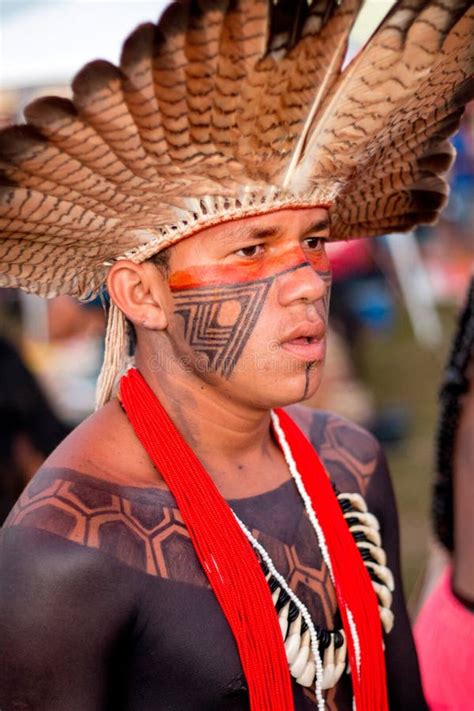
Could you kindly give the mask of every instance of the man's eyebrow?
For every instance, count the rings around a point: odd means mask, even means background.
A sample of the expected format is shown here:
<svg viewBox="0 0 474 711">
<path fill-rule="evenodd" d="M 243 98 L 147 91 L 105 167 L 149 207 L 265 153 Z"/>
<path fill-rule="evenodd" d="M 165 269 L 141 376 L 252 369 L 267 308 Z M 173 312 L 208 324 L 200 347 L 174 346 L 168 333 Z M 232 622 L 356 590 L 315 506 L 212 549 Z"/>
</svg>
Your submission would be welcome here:
<svg viewBox="0 0 474 711">
<path fill-rule="evenodd" d="M 239 239 L 250 240 L 261 240 L 273 237 L 281 232 L 281 227 L 277 225 L 265 227 L 251 226 L 243 226 L 241 225 L 224 236 L 221 242 L 228 242 L 232 244 Z M 314 233 L 319 233 L 330 229 L 330 220 L 324 217 L 308 227 L 303 234 Z"/>
<path fill-rule="evenodd" d="M 318 221 L 309 227 L 305 230 L 305 234 L 311 233 L 317 233 L 325 231 L 330 229 L 331 224 L 329 218 L 325 218 Z"/>
<path fill-rule="evenodd" d="M 272 237 L 279 233 L 282 229 L 278 226 L 274 226 L 263 228 L 261 227 L 241 226 L 225 236 L 223 241 L 235 242 L 236 239 L 259 240 Z"/>
</svg>

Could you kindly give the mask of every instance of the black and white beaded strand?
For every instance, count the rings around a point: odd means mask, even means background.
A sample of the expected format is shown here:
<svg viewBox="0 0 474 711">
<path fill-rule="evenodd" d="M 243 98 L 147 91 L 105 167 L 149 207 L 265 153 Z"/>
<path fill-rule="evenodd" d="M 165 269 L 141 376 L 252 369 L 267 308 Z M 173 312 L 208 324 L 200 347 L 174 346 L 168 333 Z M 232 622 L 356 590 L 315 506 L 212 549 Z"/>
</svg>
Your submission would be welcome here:
<svg viewBox="0 0 474 711">
<path fill-rule="evenodd" d="M 318 711 L 325 711 L 325 703 L 322 692 L 323 664 L 319 650 L 319 642 L 318 635 L 314 626 L 310 615 L 306 607 L 293 592 L 282 575 L 276 569 L 268 553 L 247 528 L 234 512 L 236 520 L 252 546 L 258 553 L 265 564 L 269 572 L 285 592 L 288 597 L 294 604 L 299 611 L 308 629 L 311 642 L 311 651 L 314 657 L 315 669 L 315 692 L 317 703 Z M 285 635 L 282 630 L 283 637 L 285 640 Z"/>
<path fill-rule="evenodd" d="M 280 425 L 278 417 L 273 410 L 271 413 L 272 424 L 291 475 L 296 485 L 298 491 L 303 501 L 304 506 L 312 526 L 315 531 L 322 557 L 328 569 L 332 583 L 335 588 L 335 580 L 329 553 L 325 537 L 314 510 L 312 506 L 311 500 L 306 490 L 284 433 Z M 350 608 L 346 605 L 346 612 L 352 639 L 356 661 L 356 668 L 355 672 L 360 678 L 361 654 L 359 636 L 355 622 Z"/>
<path fill-rule="evenodd" d="M 293 592 L 275 566 L 268 553 L 234 513 L 236 520 L 252 546 L 259 556 L 263 570 L 269 584 L 277 611 L 291 673 L 301 685 L 309 687 L 313 678 L 318 711 L 324 711 L 325 707 L 322 691 L 335 685 L 346 667 L 347 655 L 347 641 L 343 630 L 328 631 L 315 627 L 306 607 Z M 390 609 L 394 585 L 392 573 L 386 566 L 386 556 L 381 544 L 378 520 L 368 510 L 364 500 L 359 493 L 341 493 L 334 487 L 343 514 L 368 571 L 379 602 L 379 611 L 384 630 L 389 633 L 393 625 L 393 614 Z M 272 412 L 272 422 L 289 470 L 302 499 L 311 524 L 316 534 L 321 553 L 334 585 L 334 577 L 329 553 L 324 535 L 307 493 L 276 414 Z M 356 658 L 357 673 L 360 674 L 360 645 L 356 626 L 350 609 L 345 606 Z M 321 647 L 324 652 L 324 664 L 320 651 Z M 286 640 L 289 624 L 291 633 Z M 282 613 L 281 609 L 287 614 L 287 620 Z M 291 602 L 295 606 L 290 612 Z M 353 697 L 353 710 L 356 701 Z M 295 624 L 297 629 L 291 630 Z"/>
<path fill-rule="evenodd" d="M 368 572 L 379 603 L 379 613 L 385 633 L 390 633 L 394 623 L 394 615 L 391 609 L 394 587 L 394 580 L 392 572 L 386 565 L 386 554 L 382 547 L 382 540 L 379 532 L 380 528 L 377 518 L 369 512 L 363 497 L 357 493 L 340 493 L 337 488 L 333 485 L 335 492 L 350 531 L 361 554 L 365 566 Z"/>
</svg>

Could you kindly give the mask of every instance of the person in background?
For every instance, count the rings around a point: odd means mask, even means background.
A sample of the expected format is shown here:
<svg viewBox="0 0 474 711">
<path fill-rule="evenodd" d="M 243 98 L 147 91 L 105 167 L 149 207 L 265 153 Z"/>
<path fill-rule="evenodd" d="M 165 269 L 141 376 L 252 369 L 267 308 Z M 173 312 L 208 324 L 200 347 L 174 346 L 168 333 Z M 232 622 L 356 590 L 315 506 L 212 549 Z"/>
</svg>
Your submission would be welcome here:
<svg viewBox="0 0 474 711">
<path fill-rule="evenodd" d="M 68 434 L 68 430 L 53 411 L 35 379 L 23 362 L 14 347 L 4 338 L 0 336 L 0 525 L 30 479 L 46 458 Z"/>
<path fill-rule="evenodd" d="M 471 280 L 466 303 L 460 315 L 451 353 L 445 370 L 440 396 L 440 414 L 437 439 L 436 468 L 432 510 L 435 536 L 449 554 L 448 562 L 420 611 L 414 628 L 425 695 L 432 711 L 471 711 L 474 703 L 474 499 L 474 276 Z"/>
</svg>

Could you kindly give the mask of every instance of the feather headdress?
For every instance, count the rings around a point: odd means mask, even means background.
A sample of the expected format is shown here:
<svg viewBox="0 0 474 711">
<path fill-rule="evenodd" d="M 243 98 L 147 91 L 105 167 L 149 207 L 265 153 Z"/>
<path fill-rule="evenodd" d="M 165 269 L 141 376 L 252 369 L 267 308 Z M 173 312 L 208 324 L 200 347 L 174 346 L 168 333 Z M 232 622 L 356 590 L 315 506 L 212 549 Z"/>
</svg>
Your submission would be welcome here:
<svg viewBox="0 0 474 711">
<path fill-rule="evenodd" d="M 157 23 L 140 25 L 124 44 L 119 68 L 103 60 L 87 64 L 74 79 L 72 101 L 50 96 L 33 102 L 25 110 L 27 124 L 4 130 L 0 136 L 0 285 L 20 288 L 47 297 L 68 293 L 83 299 L 100 291 L 112 261 L 126 257 L 139 262 L 208 225 L 291 206 L 326 206 L 330 210 L 332 239 L 374 235 L 434 221 L 448 197 L 444 176 L 454 158 L 448 137 L 457 129 L 464 104 L 472 95 L 474 10 L 469 0 L 399 0 L 357 57 L 342 71 L 349 34 L 363 0 L 298 2 L 258 0 L 191 0 L 172 4 Z M 121 360 L 118 343 L 125 347 L 123 318 L 112 309 L 108 335 L 107 383 L 102 382 L 102 401 L 107 398 Z"/>
</svg>

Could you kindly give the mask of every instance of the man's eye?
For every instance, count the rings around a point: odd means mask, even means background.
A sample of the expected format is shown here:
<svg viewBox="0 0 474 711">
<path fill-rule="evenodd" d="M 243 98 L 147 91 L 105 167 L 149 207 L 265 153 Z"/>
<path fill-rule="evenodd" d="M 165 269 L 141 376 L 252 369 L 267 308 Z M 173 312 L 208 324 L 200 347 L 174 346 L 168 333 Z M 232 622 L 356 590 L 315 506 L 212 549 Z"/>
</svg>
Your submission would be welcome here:
<svg viewBox="0 0 474 711">
<path fill-rule="evenodd" d="M 262 244 L 256 244 L 258 245 L 253 245 L 241 248 L 234 253 L 238 256 L 245 257 L 253 257 L 257 256 L 261 254 L 264 248 Z"/>
<path fill-rule="evenodd" d="M 305 240 L 307 247 L 311 250 L 315 251 L 323 248 L 325 241 L 323 238 L 319 237 L 310 237 Z"/>
</svg>

